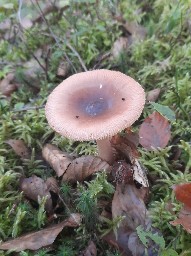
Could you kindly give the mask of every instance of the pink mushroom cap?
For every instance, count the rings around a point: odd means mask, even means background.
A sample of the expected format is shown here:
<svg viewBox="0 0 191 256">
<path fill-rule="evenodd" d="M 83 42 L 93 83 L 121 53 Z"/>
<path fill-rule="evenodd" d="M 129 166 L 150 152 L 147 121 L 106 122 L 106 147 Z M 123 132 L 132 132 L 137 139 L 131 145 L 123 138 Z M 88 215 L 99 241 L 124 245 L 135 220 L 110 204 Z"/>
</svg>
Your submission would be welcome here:
<svg viewBox="0 0 191 256">
<path fill-rule="evenodd" d="M 140 84 L 130 77 L 120 72 L 116 71 L 104 70 L 96 70 L 79 73 L 71 76 L 65 80 L 54 89 L 48 98 L 45 110 L 46 117 L 50 126 L 57 132 L 62 135 L 73 140 L 83 141 L 90 140 L 100 140 L 114 135 L 125 128 L 130 126 L 138 119 L 142 112 L 145 102 L 145 93 Z"/>
</svg>

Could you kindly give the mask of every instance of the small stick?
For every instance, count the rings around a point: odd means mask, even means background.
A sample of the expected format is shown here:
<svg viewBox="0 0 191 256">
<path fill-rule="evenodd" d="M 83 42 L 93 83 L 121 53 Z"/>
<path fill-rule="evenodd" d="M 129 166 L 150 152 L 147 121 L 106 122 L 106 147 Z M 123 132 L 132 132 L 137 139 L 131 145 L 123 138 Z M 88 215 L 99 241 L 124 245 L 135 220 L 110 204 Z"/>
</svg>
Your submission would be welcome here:
<svg viewBox="0 0 191 256">
<path fill-rule="evenodd" d="M 13 112 L 19 112 L 31 110 L 37 110 L 42 109 L 46 106 L 44 105 L 40 106 L 28 107 L 26 107 L 16 110 L 13 110 Z"/>
</svg>

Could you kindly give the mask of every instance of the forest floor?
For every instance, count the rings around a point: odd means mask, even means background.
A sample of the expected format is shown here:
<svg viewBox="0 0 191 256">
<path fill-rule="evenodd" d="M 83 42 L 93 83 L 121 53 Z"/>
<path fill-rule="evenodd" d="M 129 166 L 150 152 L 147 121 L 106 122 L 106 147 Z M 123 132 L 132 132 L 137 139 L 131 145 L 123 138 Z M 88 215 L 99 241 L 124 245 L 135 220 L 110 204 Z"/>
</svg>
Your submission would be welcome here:
<svg viewBox="0 0 191 256">
<path fill-rule="evenodd" d="M 84 0 L 18 1 L 0 1 L 0 129 L 0 255 L 38 256 L 49 255 L 66 256 L 79 255 L 83 256 L 154 255 L 187 256 L 191 255 L 191 127 L 191 0 L 146 0 L 142 1 L 120 0 Z M 140 118 L 130 127 L 110 140 L 118 155 L 118 160 L 111 165 L 99 158 L 95 141 L 83 142 L 69 140 L 54 131 L 47 122 L 44 109 L 48 96 L 55 87 L 64 80 L 74 74 L 97 69 L 106 69 L 119 71 L 138 81 L 146 92 L 146 103 Z"/>
</svg>

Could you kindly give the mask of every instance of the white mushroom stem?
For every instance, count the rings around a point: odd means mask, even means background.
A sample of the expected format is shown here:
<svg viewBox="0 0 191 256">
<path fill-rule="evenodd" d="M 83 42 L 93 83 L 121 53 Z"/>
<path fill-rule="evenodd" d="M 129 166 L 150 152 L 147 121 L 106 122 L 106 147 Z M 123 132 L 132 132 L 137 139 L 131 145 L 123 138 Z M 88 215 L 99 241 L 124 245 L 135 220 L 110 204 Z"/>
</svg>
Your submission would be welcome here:
<svg viewBox="0 0 191 256">
<path fill-rule="evenodd" d="M 106 161 L 110 164 L 112 164 L 114 160 L 113 152 L 112 149 L 111 144 L 109 138 L 107 138 L 100 140 L 96 140 L 97 144 L 99 157 Z"/>
</svg>

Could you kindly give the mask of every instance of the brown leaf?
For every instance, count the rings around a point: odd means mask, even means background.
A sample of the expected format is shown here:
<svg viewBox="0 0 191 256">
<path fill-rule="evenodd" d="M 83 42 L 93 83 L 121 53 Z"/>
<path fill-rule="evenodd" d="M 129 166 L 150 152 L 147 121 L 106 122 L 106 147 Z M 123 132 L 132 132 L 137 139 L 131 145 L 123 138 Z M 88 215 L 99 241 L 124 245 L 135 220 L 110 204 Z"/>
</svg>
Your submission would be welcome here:
<svg viewBox="0 0 191 256">
<path fill-rule="evenodd" d="M 118 154 L 118 158 L 120 159 L 126 158 L 126 161 L 131 163 L 130 167 L 131 172 L 132 172 L 133 176 L 132 178 L 129 175 L 131 174 L 130 171 L 129 171 L 125 173 L 125 179 L 128 178 L 128 183 L 131 183 L 131 179 L 134 178 L 132 179 L 145 187 L 149 187 L 149 183 L 148 182 L 146 169 L 142 166 L 140 164 L 138 160 L 136 159 L 140 156 L 138 152 L 137 147 L 139 143 L 139 139 L 137 133 L 132 132 L 130 128 L 129 128 L 124 131 L 124 134 L 120 135 L 116 135 L 112 137 L 111 142 L 112 146 L 117 150 Z M 129 169 L 129 168 L 125 168 L 125 169 Z M 120 161 L 117 162 L 121 162 L 121 160 Z"/>
<path fill-rule="evenodd" d="M 161 90 L 160 88 L 156 88 L 156 89 L 151 90 L 147 93 L 146 100 L 148 102 L 155 102 L 158 98 L 160 94 Z"/>
<path fill-rule="evenodd" d="M 175 185 L 172 187 L 173 189 L 177 200 L 183 203 L 186 207 L 190 207 L 191 209 L 191 183 L 185 183 L 183 184 L 179 184 Z"/>
<path fill-rule="evenodd" d="M 148 217 L 148 213 L 142 197 L 143 192 L 145 188 L 138 189 L 133 185 L 127 185 L 123 186 L 121 185 L 117 185 L 115 193 L 113 198 L 112 205 L 112 215 L 114 219 L 118 216 L 125 216 L 125 219 L 122 221 L 121 226 L 126 227 L 131 230 L 135 231 L 137 226 L 141 225 L 145 226 L 146 222 L 147 224 L 151 222 L 149 218 Z"/>
<path fill-rule="evenodd" d="M 125 157 L 128 160 L 133 164 L 134 160 L 134 158 L 138 158 L 139 157 L 139 153 L 138 152 L 137 147 L 139 143 L 139 139 L 138 134 L 134 133 L 129 129 L 126 129 L 124 134 L 122 136 L 118 134 L 112 137 L 111 142 L 112 146 L 116 149 L 118 153 L 118 157 L 120 160 Z"/>
<path fill-rule="evenodd" d="M 14 78 L 14 74 L 13 73 L 9 73 L 1 82 L 0 80 L 0 93 L 1 93 L 6 96 L 10 96 L 13 92 L 17 90 L 17 86 L 14 82 L 13 84 L 12 82 Z"/>
<path fill-rule="evenodd" d="M 118 250 L 120 251 L 120 256 L 132 256 L 132 254 L 128 248 L 126 248 L 126 253 L 125 251 L 118 243 L 115 236 L 114 232 L 111 232 L 107 234 L 102 237 L 103 239 L 104 240 L 109 244 L 114 247 Z M 126 236 L 127 238 L 129 237 L 127 236 Z"/>
<path fill-rule="evenodd" d="M 128 22 L 126 20 L 122 15 L 123 14 L 117 14 L 119 15 L 114 15 L 113 18 L 119 22 L 128 33 L 129 34 L 130 34 L 129 38 L 131 42 L 131 44 L 135 42 L 133 41 L 140 40 L 144 40 L 147 34 L 147 32 L 146 28 L 145 28 L 134 21 Z M 136 11 L 137 15 L 139 15 L 141 11 L 141 9 L 139 9 Z"/>
<path fill-rule="evenodd" d="M 46 183 L 48 191 L 51 191 L 55 193 L 55 194 L 59 194 L 59 188 L 57 180 L 53 177 L 49 177 L 46 181 L 45 183 Z"/>
<path fill-rule="evenodd" d="M 167 145 L 169 141 L 171 136 L 170 127 L 169 121 L 159 113 L 157 112 L 153 112 L 152 114 L 147 117 L 141 125 L 140 127 L 139 134 L 139 141 L 142 146 L 148 150 L 153 150 L 159 148 L 157 147 L 163 148 Z"/>
<path fill-rule="evenodd" d="M 182 226 L 187 232 L 191 234 L 191 211 L 190 209 L 188 210 L 184 208 L 183 207 L 179 213 L 178 218 L 173 221 L 170 222 L 170 224 L 174 226 L 181 225 L 182 225 Z"/>
<path fill-rule="evenodd" d="M 82 252 L 83 253 L 79 255 L 82 256 L 97 256 L 97 249 L 93 241 L 90 241 L 88 247 L 84 250 L 86 251 Z"/>
<path fill-rule="evenodd" d="M 17 252 L 19 252 L 27 249 L 32 250 L 37 250 L 42 247 L 52 244 L 58 235 L 62 230 L 65 227 L 76 227 L 80 225 L 81 220 L 81 216 L 78 214 L 72 214 L 69 218 L 62 222 L 51 227 L 46 228 L 42 230 L 28 234 L 22 236 L 12 240 L 10 240 L 1 244 L 0 245 L 0 249 L 3 250 L 13 250 Z"/>
<path fill-rule="evenodd" d="M 129 184 L 125 186 L 117 185 L 116 190 L 112 203 L 112 217 L 115 218 L 120 216 L 125 218 L 120 222 L 118 229 L 117 227 L 117 232 L 115 232 L 115 237 L 112 232 L 104 237 L 103 238 L 111 244 L 118 248 L 122 254 L 122 255 L 127 256 L 135 256 L 144 255 L 145 250 L 145 246 L 141 242 L 136 232 L 136 228 L 140 225 L 145 229 L 150 229 L 151 225 L 151 221 L 149 217 L 148 212 L 142 198 L 143 189 L 136 189 L 134 185 L 129 185 Z M 154 249 L 152 241 L 150 239 L 148 246 L 149 253 L 152 249 Z"/>
<path fill-rule="evenodd" d="M 51 195 L 47 186 L 47 185 L 44 180 L 34 175 L 32 177 L 26 178 L 21 179 L 20 183 L 20 187 L 26 197 L 35 201 L 38 202 L 38 197 L 40 197 L 41 198 L 46 196 L 47 198 L 45 205 L 45 208 L 47 212 L 51 212 L 53 208 L 52 204 L 52 200 Z"/>
<path fill-rule="evenodd" d="M 84 156 L 77 158 L 74 160 L 72 162 L 69 166 L 67 170 L 64 174 L 63 177 L 63 181 L 72 182 L 70 183 L 75 183 L 78 181 L 80 182 L 86 179 L 86 178 L 94 173 L 104 169 L 108 170 L 107 169 L 109 168 L 109 164 L 105 161 L 100 158 L 95 156 L 90 155 L 88 156 Z"/>
<path fill-rule="evenodd" d="M 117 59 L 118 57 L 119 59 L 120 55 L 127 51 L 129 42 L 128 43 L 128 38 L 126 37 L 120 37 L 114 42 L 111 52 L 112 52 L 112 56 Z"/>
<path fill-rule="evenodd" d="M 30 151 L 25 144 L 23 140 L 20 140 L 10 139 L 4 142 L 11 146 L 15 153 L 23 159 L 29 159 L 30 157 Z"/>
<path fill-rule="evenodd" d="M 69 66 L 67 62 L 61 62 L 58 67 L 57 72 L 57 76 L 59 76 L 63 77 L 63 78 L 67 76 L 69 71 Z"/>
<path fill-rule="evenodd" d="M 67 169 L 69 165 L 70 165 L 74 158 L 75 157 L 71 155 L 58 149 L 56 146 L 49 144 L 47 144 L 43 147 L 42 152 L 43 158 L 46 160 L 55 171 L 58 177 L 62 176 Z"/>
</svg>

